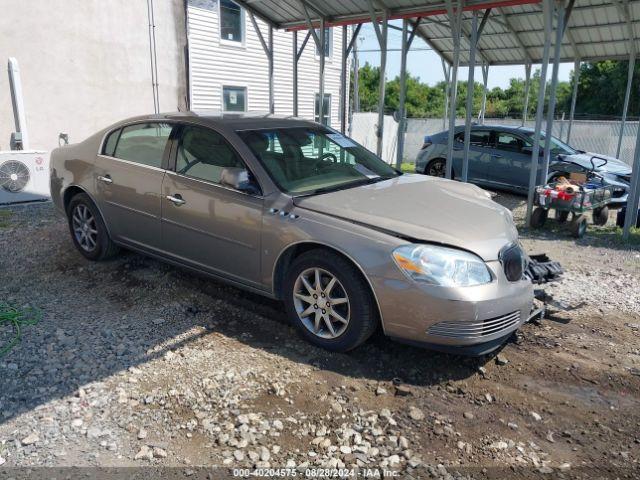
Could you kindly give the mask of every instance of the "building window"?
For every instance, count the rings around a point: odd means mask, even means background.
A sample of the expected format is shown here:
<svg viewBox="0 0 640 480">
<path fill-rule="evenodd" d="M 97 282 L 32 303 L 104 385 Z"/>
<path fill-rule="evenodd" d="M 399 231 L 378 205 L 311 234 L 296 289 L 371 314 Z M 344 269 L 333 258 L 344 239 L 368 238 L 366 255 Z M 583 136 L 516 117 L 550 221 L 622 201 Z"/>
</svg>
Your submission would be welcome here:
<svg viewBox="0 0 640 480">
<path fill-rule="evenodd" d="M 325 48 L 325 57 L 332 57 L 332 29 L 328 28 L 325 28 L 324 40 Z M 320 51 L 316 44 L 316 56 L 320 56 Z M 319 29 L 316 29 L 316 33 L 320 39 L 320 33 Z"/>
<path fill-rule="evenodd" d="M 243 43 L 244 41 L 244 13 L 240 6 L 229 0 L 220 0 L 219 6 L 220 34 L 221 40 L 225 41 Z"/>
<path fill-rule="evenodd" d="M 245 112 L 247 104 L 246 98 L 247 96 L 247 91 L 246 87 L 227 86 L 223 86 L 223 110 L 229 112 Z"/>
<path fill-rule="evenodd" d="M 329 126 L 331 122 L 331 94 L 324 94 L 324 100 L 322 120 L 319 116 L 319 109 L 320 97 L 317 92 L 315 95 L 314 118 L 315 122 L 325 125 Z"/>
</svg>

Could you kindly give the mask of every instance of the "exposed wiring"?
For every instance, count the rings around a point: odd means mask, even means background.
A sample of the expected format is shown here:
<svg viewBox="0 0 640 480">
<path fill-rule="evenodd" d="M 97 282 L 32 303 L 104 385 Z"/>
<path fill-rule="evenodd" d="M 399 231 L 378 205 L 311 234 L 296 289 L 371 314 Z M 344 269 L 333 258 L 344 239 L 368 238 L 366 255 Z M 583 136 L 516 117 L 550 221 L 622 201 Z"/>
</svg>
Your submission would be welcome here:
<svg viewBox="0 0 640 480">
<path fill-rule="evenodd" d="M 42 313 L 40 309 L 30 307 L 22 308 L 18 308 L 6 303 L 0 302 L 0 329 L 9 326 L 13 328 L 14 334 L 12 339 L 7 343 L 0 346 L 0 359 L 13 349 L 20 341 L 22 337 L 22 327 L 31 326 L 38 324 L 42 317 Z"/>
</svg>

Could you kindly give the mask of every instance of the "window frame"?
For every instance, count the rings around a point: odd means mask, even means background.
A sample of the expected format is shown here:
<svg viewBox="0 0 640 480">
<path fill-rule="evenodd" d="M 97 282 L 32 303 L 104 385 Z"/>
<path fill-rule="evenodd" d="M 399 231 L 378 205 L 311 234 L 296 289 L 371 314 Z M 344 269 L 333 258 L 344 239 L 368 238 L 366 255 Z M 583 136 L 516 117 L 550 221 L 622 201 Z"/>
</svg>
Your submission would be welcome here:
<svg viewBox="0 0 640 480">
<path fill-rule="evenodd" d="M 204 125 L 196 123 L 178 122 L 174 127 L 170 141 L 171 147 L 168 162 L 167 172 L 181 178 L 202 183 L 208 185 L 256 198 L 264 199 L 264 189 L 258 177 L 250 167 L 245 159 L 238 150 L 221 131 L 208 125 Z M 256 182 L 259 192 L 258 194 L 241 191 L 209 180 L 182 174 L 177 171 L 177 157 L 178 149 L 183 132 L 186 127 L 199 128 L 211 131 L 221 136 L 231 150 L 240 160 L 243 165 L 249 173 L 250 177 Z"/>
<path fill-rule="evenodd" d="M 518 150 L 514 150 L 505 148 L 501 148 L 499 144 L 499 136 L 502 134 L 511 136 L 516 139 L 522 142 L 523 146 L 526 145 L 527 141 L 524 137 L 515 133 L 507 131 L 502 131 L 494 130 L 494 136 L 495 134 L 494 143 L 494 148 L 497 150 L 514 153 L 523 153 L 522 147 Z"/>
<path fill-rule="evenodd" d="M 246 20 L 245 9 L 232 0 L 229 0 L 240 8 L 240 21 L 241 39 L 240 41 L 223 38 L 222 33 L 222 0 L 217 0 L 218 12 L 218 38 L 221 45 L 226 45 L 239 48 L 246 48 Z"/>
<path fill-rule="evenodd" d="M 332 61 L 333 57 L 333 27 L 325 27 L 325 30 L 328 30 L 328 36 L 326 33 L 324 38 L 328 38 L 328 51 L 325 57 L 325 61 Z M 320 57 L 320 53 L 318 47 L 314 42 L 315 47 L 314 51 L 315 59 L 319 61 Z M 320 35 L 319 28 L 315 28 L 316 34 L 318 35 L 318 39 L 320 39 Z"/>
<path fill-rule="evenodd" d="M 168 119 L 148 119 L 146 120 L 137 120 L 121 124 L 105 133 L 102 139 L 98 155 L 113 160 L 151 169 L 166 171 L 168 169 L 172 146 L 172 140 L 177 126 L 176 122 Z M 171 131 L 168 137 L 163 153 L 160 167 L 145 164 L 131 160 L 121 158 L 114 156 L 121 138 L 122 133 L 125 128 L 137 125 L 148 124 L 151 123 L 159 123 L 166 124 L 171 126 Z M 119 131 L 118 138 L 113 151 L 113 155 L 109 155 L 105 153 L 106 143 L 111 134 Z"/>
<path fill-rule="evenodd" d="M 475 130 L 476 133 L 483 133 L 487 132 L 489 135 L 489 144 L 477 145 L 470 141 L 469 147 L 486 148 L 495 148 L 495 130 L 488 128 L 480 128 Z M 464 145 L 464 138 L 465 132 L 463 129 L 462 131 L 454 135 L 454 145 L 456 141 L 460 144 Z M 474 132 L 473 128 L 470 133 L 470 137 Z M 460 137 L 460 140 L 457 138 Z"/>
<path fill-rule="evenodd" d="M 328 95 L 329 99 L 327 111 L 327 120 L 328 120 L 327 124 L 322 123 L 322 115 L 316 115 L 316 106 L 320 107 L 319 96 L 319 92 L 314 92 L 314 122 L 318 123 L 326 127 L 331 127 L 332 109 L 332 94 L 330 93 L 324 92 L 325 97 Z M 318 117 L 319 121 L 316 121 L 316 116 Z M 315 100 L 318 99 L 318 101 Z"/>
<path fill-rule="evenodd" d="M 235 84 L 237 85 L 221 85 L 221 103 L 222 109 L 221 109 L 223 113 L 232 113 L 230 114 L 239 113 L 246 113 L 248 110 L 248 87 L 245 85 L 241 85 Z M 225 105 L 225 99 L 224 92 L 225 88 L 236 89 L 240 90 L 243 89 L 245 98 L 244 106 L 244 110 L 226 110 Z"/>
</svg>

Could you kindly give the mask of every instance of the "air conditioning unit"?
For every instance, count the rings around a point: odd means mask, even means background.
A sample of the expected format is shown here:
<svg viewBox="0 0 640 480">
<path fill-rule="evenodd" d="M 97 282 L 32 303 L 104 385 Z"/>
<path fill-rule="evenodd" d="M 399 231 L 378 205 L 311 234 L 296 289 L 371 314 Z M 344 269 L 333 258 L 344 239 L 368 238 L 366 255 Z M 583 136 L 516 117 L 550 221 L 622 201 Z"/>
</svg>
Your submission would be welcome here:
<svg viewBox="0 0 640 480">
<path fill-rule="evenodd" d="M 49 155 L 46 151 L 26 150 L 16 150 L 12 151 L 0 151 L 0 204 L 7 204 L 46 200 L 50 199 L 49 172 Z"/>
</svg>

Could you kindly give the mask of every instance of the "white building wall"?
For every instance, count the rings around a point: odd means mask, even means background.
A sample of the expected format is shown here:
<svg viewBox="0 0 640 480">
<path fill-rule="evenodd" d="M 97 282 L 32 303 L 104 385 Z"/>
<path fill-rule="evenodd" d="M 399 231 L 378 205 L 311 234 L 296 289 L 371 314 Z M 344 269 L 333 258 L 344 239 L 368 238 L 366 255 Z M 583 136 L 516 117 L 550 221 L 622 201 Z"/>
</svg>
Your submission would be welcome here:
<svg viewBox="0 0 640 480">
<path fill-rule="evenodd" d="M 6 68 L 8 57 L 16 57 L 20 66 L 27 122 L 31 148 L 50 150 L 58 145 L 58 133 L 69 133 L 71 143 L 80 141 L 101 128 L 129 116 L 153 113 L 147 8 L 146 0 L 64 0 L 32 1 L 0 0 L 0 150 L 8 149 L 11 132 L 15 129 Z M 154 1 L 155 15 L 160 107 L 161 111 L 173 111 L 186 104 L 185 9 L 183 0 Z"/>
<path fill-rule="evenodd" d="M 268 61 L 248 14 L 244 14 L 245 40 L 244 45 L 231 45 L 227 42 L 221 42 L 219 32 L 218 1 L 199 0 L 188 5 L 188 29 L 191 106 L 192 110 L 209 109 L 222 110 L 222 86 L 243 86 L 247 88 L 247 110 L 268 112 Z M 293 114 L 293 33 L 274 29 L 274 90 L 275 114 Z M 315 95 L 319 90 L 319 64 L 314 41 L 310 38 L 300 59 L 298 70 L 298 96 L 299 116 L 313 120 Z M 327 58 L 325 64 L 325 93 L 331 94 L 331 127 L 340 128 L 339 107 L 342 37 L 342 28 L 329 29 L 333 37 L 331 58 Z M 265 40 L 268 43 L 268 27 L 264 22 L 256 20 Z M 306 32 L 298 32 L 298 48 L 302 45 Z"/>
</svg>

